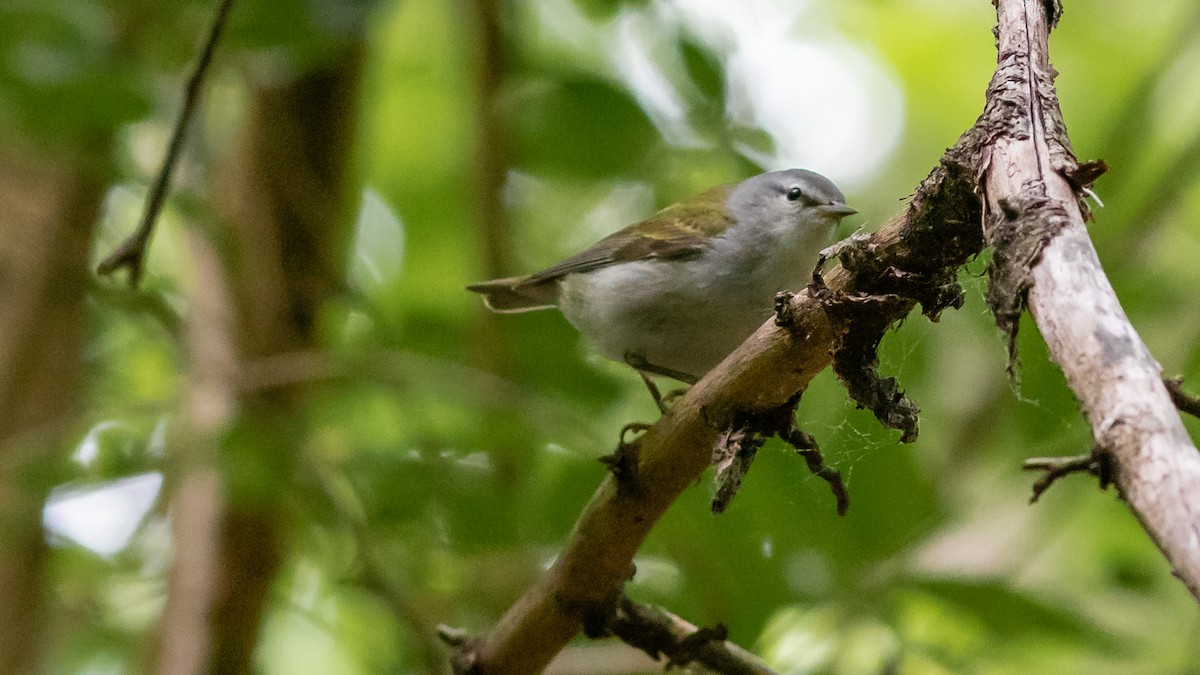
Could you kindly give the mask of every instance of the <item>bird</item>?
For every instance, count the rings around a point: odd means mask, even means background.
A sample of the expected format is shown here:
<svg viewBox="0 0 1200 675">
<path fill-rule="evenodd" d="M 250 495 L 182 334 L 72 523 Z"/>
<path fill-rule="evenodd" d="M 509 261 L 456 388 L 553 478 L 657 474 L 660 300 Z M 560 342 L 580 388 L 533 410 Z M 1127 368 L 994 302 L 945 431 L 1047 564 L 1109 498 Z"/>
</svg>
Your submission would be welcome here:
<svg viewBox="0 0 1200 675">
<path fill-rule="evenodd" d="M 857 211 L 847 205 L 844 194 L 831 180 L 813 171 L 795 168 L 758 174 L 739 182 L 715 186 L 668 206 L 648 218 L 617 231 L 584 250 L 538 272 L 524 276 L 495 279 L 469 285 L 466 290 L 482 295 L 486 306 L 497 313 L 516 313 L 557 308 L 571 325 L 606 357 L 635 367 L 659 402 L 658 391 L 648 375 L 664 376 L 692 385 L 717 365 L 772 315 L 776 293 L 806 285 L 838 222 Z"/>
</svg>

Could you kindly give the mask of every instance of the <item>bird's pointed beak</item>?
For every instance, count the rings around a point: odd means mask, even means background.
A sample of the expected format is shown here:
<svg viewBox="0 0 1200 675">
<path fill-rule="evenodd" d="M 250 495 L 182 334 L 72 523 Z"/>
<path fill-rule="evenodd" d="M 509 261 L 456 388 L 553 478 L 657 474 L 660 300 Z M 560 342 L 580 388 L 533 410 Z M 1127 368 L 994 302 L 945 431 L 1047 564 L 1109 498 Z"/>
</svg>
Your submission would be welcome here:
<svg viewBox="0 0 1200 675">
<path fill-rule="evenodd" d="M 822 205 L 819 207 L 822 212 L 839 217 L 846 217 L 858 213 L 857 210 L 843 203 L 832 203 Z"/>
</svg>

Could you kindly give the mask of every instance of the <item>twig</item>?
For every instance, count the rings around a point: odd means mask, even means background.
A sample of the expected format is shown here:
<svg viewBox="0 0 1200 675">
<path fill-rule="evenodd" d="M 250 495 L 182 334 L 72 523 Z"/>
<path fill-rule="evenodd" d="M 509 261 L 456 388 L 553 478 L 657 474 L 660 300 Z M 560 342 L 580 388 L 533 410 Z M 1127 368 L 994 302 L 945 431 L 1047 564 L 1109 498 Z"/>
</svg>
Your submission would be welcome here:
<svg viewBox="0 0 1200 675">
<path fill-rule="evenodd" d="M 647 431 L 651 426 L 644 423 L 635 422 L 628 424 L 622 428 L 617 448 L 613 453 L 599 457 L 598 461 L 607 466 L 611 474 L 616 481 L 619 493 L 629 495 L 637 495 L 641 491 L 638 473 L 639 439 L 629 442 L 625 442 L 625 434 L 630 431 Z"/>
<path fill-rule="evenodd" d="M 849 506 L 849 495 L 842 478 L 840 471 L 825 464 L 823 456 L 814 437 L 798 428 L 793 418 L 791 425 L 779 433 L 780 437 L 792 446 L 795 450 L 805 461 L 809 471 L 829 484 L 836 501 L 836 511 L 839 516 L 845 515 Z"/>
<path fill-rule="evenodd" d="M 97 272 L 102 275 L 109 275 L 121 268 L 128 268 L 130 285 L 136 287 L 143 272 L 143 263 L 147 248 L 169 187 L 172 172 L 180 157 L 186 130 L 197 105 L 203 84 L 224 26 L 234 0 L 221 0 L 210 25 L 206 39 L 184 89 L 182 103 L 173 128 L 166 155 L 149 194 L 137 229 L 98 264 Z"/>
<path fill-rule="evenodd" d="M 1101 489 L 1107 489 L 1113 482 L 1113 469 L 1111 457 L 1108 453 L 1095 449 L 1089 454 L 1070 457 L 1048 457 L 1027 459 L 1023 464 L 1024 470 L 1038 470 L 1046 472 L 1034 485 L 1030 503 L 1036 503 L 1040 498 L 1058 479 L 1074 473 L 1086 472 L 1099 478 Z"/>
<path fill-rule="evenodd" d="M 726 639 L 728 631 L 721 625 L 709 628 L 700 628 L 661 608 L 635 602 L 624 596 L 617 603 L 616 613 L 608 627 L 609 631 L 624 642 L 641 650 L 657 660 L 664 656 L 668 659 L 667 668 L 681 667 L 694 662 L 719 673 L 735 675 L 773 675 L 773 671 L 760 658 Z"/>
<path fill-rule="evenodd" d="M 839 516 L 845 515 L 849 506 L 849 495 L 840 471 L 825 464 L 824 458 L 814 437 L 799 428 L 796 421 L 796 411 L 801 398 L 797 396 L 792 400 L 769 414 L 760 416 L 761 432 L 768 435 L 776 435 L 782 440 L 790 445 L 805 462 L 810 472 L 825 481 L 829 486 L 836 500 L 836 511 Z"/>
<path fill-rule="evenodd" d="M 1174 405 L 1182 412 L 1186 413 L 1195 417 L 1200 418 L 1200 396 L 1192 395 L 1184 391 L 1182 386 L 1183 382 L 1183 377 L 1178 377 L 1174 378 L 1162 378 L 1165 385 Z"/>
</svg>

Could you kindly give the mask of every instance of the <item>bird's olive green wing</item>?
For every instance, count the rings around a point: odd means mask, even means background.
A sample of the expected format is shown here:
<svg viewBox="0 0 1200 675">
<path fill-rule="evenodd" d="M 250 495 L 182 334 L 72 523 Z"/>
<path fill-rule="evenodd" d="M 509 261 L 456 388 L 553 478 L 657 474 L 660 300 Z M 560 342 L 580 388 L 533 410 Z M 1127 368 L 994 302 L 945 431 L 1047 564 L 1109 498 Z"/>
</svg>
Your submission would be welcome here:
<svg viewBox="0 0 1200 675">
<path fill-rule="evenodd" d="M 645 220 L 627 227 L 601 240 L 589 248 L 549 268 L 529 276 L 520 282 L 521 286 L 540 284 L 573 273 L 586 272 L 622 262 L 657 259 L 683 259 L 698 255 L 706 249 L 708 239 L 719 234 L 734 223 L 727 213 L 726 203 L 731 185 L 721 185 L 705 191 L 686 200 L 667 207 Z"/>
</svg>

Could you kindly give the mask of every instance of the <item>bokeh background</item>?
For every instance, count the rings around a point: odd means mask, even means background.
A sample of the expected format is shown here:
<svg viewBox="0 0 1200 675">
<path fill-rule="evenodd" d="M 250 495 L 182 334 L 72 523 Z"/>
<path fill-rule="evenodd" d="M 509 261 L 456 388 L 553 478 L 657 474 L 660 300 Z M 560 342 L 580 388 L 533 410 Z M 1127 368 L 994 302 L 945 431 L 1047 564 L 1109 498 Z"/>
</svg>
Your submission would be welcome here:
<svg viewBox="0 0 1200 675">
<path fill-rule="evenodd" d="M 136 293 L 117 278 L 82 277 L 133 228 L 163 154 L 184 82 L 214 4 L 141 0 L 7 0 L 0 9 L 0 188 L 5 255 L 48 255 L 53 291 L 33 303 L 31 348 L 0 350 L 1 508 L 12 536 L 0 558 L 0 642 L 42 673 L 172 672 L 179 639 L 205 644 L 213 672 L 353 674 L 444 671 L 447 654 L 433 632 L 438 623 L 485 632 L 553 557 L 605 469 L 595 458 L 611 451 L 623 424 L 657 415 L 633 371 L 599 359 L 555 312 L 493 317 L 462 287 L 476 280 L 537 270 L 684 195 L 763 170 L 802 165 L 833 178 L 860 212 L 839 234 L 882 226 L 979 112 L 994 63 L 993 6 L 982 0 L 458 0 L 238 0 Z M 1091 434 L 1031 322 L 1022 325 L 1019 385 L 1005 378 L 1005 347 L 982 301 L 987 254 L 961 271 L 968 303 L 936 324 L 914 316 L 883 340 L 881 371 L 897 378 L 923 409 L 920 438 L 909 446 L 853 406 L 828 372 L 805 393 L 798 419 L 847 478 L 853 506 L 839 519 L 826 486 L 778 442 L 768 443 L 727 514 L 711 516 L 709 479 L 684 493 L 640 552 L 629 594 L 704 625 L 724 622 L 733 638 L 785 673 L 1200 673 L 1198 607 L 1116 495 L 1079 476 L 1062 481 L 1032 507 L 1024 457 L 1087 453 Z M 1113 166 L 1099 182 L 1092 236 L 1119 297 L 1166 373 L 1200 382 L 1200 6 L 1192 0 L 1067 2 L 1051 44 L 1062 105 L 1077 153 Z M 551 668 L 558 673 L 654 672 L 623 644 L 577 642 Z M 172 611 L 210 596 L 219 627 L 179 628 Z M 0 268 L 5 304 L 29 290 L 27 278 Z"/>
</svg>

